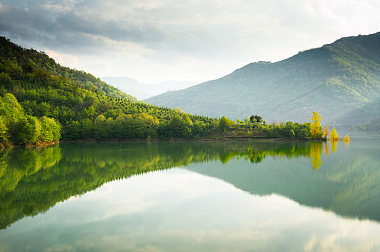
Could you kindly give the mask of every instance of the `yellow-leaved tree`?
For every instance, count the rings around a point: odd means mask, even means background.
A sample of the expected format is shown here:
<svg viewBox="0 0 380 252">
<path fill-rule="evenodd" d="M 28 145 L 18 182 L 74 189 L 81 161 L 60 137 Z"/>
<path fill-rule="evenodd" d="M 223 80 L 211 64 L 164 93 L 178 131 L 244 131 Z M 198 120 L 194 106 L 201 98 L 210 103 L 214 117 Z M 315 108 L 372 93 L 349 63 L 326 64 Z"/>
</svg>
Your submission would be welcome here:
<svg viewBox="0 0 380 252">
<path fill-rule="evenodd" d="M 321 125 L 321 120 L 322 120 L 320 116 L 317 112 L 313 112 L 312 119 L 311 117 L 312 123 L 310 125 L 310 134 L 312 138 L 322 138 L 323 132 Z"/>
<path fill-rule="evenodd" d="M 339 139 L 338 136 L 337 131 L 336 133 L 335 127 L 334 127 L 331 132 L 330 136 L 330 140 L 334 141 Z"/>
<path fill-rule="evenodd" d="M 350 138 L 349 137 L 347 133 L 344 139 L 344 140 L 346 143 L 350 142 Z"/>
</svg>

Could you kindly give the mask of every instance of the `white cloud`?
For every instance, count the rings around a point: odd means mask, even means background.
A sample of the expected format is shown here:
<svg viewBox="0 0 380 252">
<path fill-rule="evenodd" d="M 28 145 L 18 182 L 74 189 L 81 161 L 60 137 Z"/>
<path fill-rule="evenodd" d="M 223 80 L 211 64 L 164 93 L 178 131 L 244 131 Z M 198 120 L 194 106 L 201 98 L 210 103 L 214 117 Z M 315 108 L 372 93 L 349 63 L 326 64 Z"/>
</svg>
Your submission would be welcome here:
<svg viewBox="0 0 380 252">
<path fill-rule="evenodd" d="M 69 54 L 59 53 L 55 51 L 47 49 L 44 52 L 50 57 L 54 59 L 55 59 L 56 62 L 64 66 L 69 66 L 73 68 L 80 69 L 79 59 L 78 58 L 74 56 Z"/>
<path fill-rule="evenodd" d="M 108 0 L 74 0 L 66 1 L 44 0 L 25 1 L 17 0 L 4 0 L 0 8 L 2 15 L 0 19 L 0 33 L 10 37 L 16 42 L 38 49 L 46 49 L 60 53 L 77 57 L 85 70 L 90 69 L 94 75 L 120 76 L 125 75 L 147 82 L 155 82 L 178 78 L 193 81 L 206 80 L 222 76 L 250 62 L 262 60 L 279 61 L 300 51 L 330 43 L 343 36 L 373 33 L 379 31 L 380 15 L 380 2 L 368 0 L 338 0 L 333 2 L 326 0 L 280 0 L 238 0 L 234 1 L 218 0 L 203 1 L 195 0 L 178 1 L 160 0 Z"/>
</svg>

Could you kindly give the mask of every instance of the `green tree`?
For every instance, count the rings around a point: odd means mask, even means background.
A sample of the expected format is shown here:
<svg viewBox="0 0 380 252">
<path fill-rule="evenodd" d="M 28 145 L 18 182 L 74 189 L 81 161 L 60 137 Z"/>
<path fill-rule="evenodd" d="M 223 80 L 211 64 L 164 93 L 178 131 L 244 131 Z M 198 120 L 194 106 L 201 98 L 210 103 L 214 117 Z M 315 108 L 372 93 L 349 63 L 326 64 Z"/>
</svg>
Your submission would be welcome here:
<svg viewBox="0 0 380 252">
<path fill-rule="evenodd" d="M 11 139 L 17 144 L 23 145 L 24 144 L 29 144 L 37 142 L 41 129 L 41 125 L 39 121 L 36 117 L 30 116 L 25 116 L 20 119 L 17 123 L 15 123 L 11 129 Z"/>
<path fill-rule="evenodd" d="M 107 138 L 108 136 L 108 128 L 107 121 L 104 115 L 99 115 L 95 120 L 94 124 L 95 132 L 95 137 L 98 138 Z"/>
<path fill-rule="evenodd" d="M 222 132 L 227 132 L 231 127 L 231 122 L 227 117 L 223 116 L 219 121 L 219 131 Z"/>
<path fill-rule="evenodd" d="M 8 137 L 8 129 L 6 125 L 2 116 L 0 116 L 0 142 L 4 142 L 7 141 Z"/>
<path fill-rule="evenodd" d="M 187 114 L 183 114 L 185 115 L 176 115 L 172 117 L 169 123 L 168 128 L 169 128 L 171 137 L 183 137 L 188 138 L 192 136 L 192 125 L 193 125 L 192 121 Z"/>
</svg>

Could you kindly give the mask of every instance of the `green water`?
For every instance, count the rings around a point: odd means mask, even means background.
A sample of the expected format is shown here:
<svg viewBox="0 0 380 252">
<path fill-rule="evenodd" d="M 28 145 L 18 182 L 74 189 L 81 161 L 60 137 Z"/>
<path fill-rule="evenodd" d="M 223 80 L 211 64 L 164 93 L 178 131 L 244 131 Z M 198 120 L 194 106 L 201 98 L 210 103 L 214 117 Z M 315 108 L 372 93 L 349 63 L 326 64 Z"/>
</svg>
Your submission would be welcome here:
<svg viewBox="0 0 380 252">
<path fill-rule="evenodd" d="M 279 142 L 261 142 L 257 141 L 188 143 L 184 142 L 162 143 L 86 143 L 66 144 L 38 150 L 17 149 L 0 152 L 0 252 L 7 251 L 380 251 L 380 138 L 376 136 L 353 136 L 351 143 Z"/>
</svg>

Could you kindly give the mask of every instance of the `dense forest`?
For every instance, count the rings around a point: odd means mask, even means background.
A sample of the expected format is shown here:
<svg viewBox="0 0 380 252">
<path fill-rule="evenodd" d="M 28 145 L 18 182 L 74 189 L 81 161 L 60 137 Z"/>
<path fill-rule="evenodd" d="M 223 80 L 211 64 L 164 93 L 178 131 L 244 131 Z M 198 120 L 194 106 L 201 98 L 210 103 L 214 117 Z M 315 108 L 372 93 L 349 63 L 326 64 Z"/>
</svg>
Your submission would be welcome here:
<svg viewBox="0 0 380 252">
<path fill-rule="evenodd" d="M 12 43 L 4 37 L 0 37 L 0 95 L 5 102 L 11 102 L 16 105 L 2 105 L 0 117 L 0 142 L 18 145 L 57 141 L 60 133 L 63 140 L 88 139 L 93 138 L 100 139 L 113 138 L 117 139 L 134 138 L 162 138 L 223 137 L 285 137 L 306 139 L 310 137 L 310 123 L 277 123 L 267 124 L 261 117 L 256 115 L 236 123 L 223 116 L 219 119 L 187 114 L 178 109 L 172 109 L 154 106 L 141 102 L 87 73 L 61 66 L 42 52 L 38 52 L 32 49 L 25 49 Z M 17 108 L 17 119 L 9 108 Z M 47 139 L 45 132 L 48 128 L 53 130 Z M 29 134 L 20 139 L 22 134 Z M 23 131 L 27 126 L 29 130 Z"/>
</svg>

